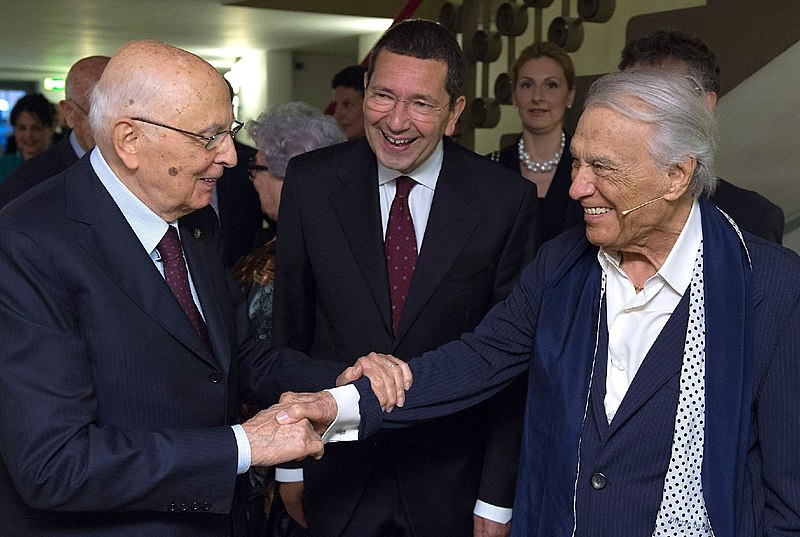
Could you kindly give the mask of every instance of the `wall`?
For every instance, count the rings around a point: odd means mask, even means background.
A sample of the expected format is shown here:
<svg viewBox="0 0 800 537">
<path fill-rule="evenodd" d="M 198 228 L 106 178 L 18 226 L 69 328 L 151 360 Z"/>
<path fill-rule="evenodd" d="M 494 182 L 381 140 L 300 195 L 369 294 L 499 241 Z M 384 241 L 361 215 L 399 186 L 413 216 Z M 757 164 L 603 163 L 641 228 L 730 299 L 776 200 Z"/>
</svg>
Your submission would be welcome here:
<svg viewBox="0 0 800 537">
<path fill-rule="evenodd" d="M 306 102 L 322 110 L 327 106 L 332 97 L 331 80 L 336 73 L 346 67 L 360 62 L 354 51 L 354 55 L 342 55 L 305 52 L 296 52 L 292 54 L 293 66 L 292 100 L 298 100 Z"/>
</svg>

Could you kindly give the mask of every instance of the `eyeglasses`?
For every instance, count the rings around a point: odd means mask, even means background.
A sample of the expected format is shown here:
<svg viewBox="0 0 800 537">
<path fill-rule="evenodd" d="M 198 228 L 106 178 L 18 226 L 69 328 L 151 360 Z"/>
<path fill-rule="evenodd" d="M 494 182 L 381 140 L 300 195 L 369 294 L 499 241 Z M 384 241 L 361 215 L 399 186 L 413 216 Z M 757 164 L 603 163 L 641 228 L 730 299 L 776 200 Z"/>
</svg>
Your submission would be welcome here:
<svg viewBox="0 0 800 537">
<path fill-rule="evenodd" d="M 206 150 L 210 150 L 216 145 L 219 140 L 223 139 L 224 135 L 229 134 L 232 140 L 244 126 L 244 123 L 234 120 L 232 127 L 228 130 L 222 131 L 210 136 L 195 133 L 171 126 L 137 117 L 132 117 L 131 119 L 159 127 L 164 128 L 206 141 L 205 148 Z"/>
<path fill-rule="evenodd" d="M 366 106 L 371 110 L 382 113 L 387 113 L 391 111 L 396 107 L 398 103 L 405 103 L 407 114 L 413 119 L 421 121 L 432 121 L 446 106 L 437 107 L 436 105 L 419 99 L 414 99 L 408 100 L 399 98 L 386 92 L 374 91 L 370 91 L 366 97 Z"/>
<path fill-rule="evenodd" d="M 248 172 L 250 180 L 253 180 L 256 172 L 261 171 L 269 171 L 268 166 L 259 165 L 255 162 L 255 158 L 251 158 L 248 162 L 247 169 L 248 167 Z"/>
</svg>

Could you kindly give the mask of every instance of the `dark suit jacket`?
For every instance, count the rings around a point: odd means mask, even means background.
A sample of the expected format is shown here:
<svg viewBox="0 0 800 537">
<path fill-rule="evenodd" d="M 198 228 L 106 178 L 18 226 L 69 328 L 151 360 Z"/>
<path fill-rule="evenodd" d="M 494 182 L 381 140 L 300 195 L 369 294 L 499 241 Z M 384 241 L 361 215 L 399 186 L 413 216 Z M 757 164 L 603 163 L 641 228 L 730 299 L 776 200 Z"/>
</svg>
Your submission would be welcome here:
<svg viewBox="0 0 800 537">
<path fill-rule="evenodd" d="M 521 267 L 536 253 L 537 198 L 532 183 L 444 138 L 444 157 L 423 242 L 397 336 L 393 337 L 388 282 L 378 194 L 376 157 L 364 138 L 298 156 L 290 161 L 282 196 L 278 239 L 273 337 L 275 343 L 348 364 L 370 351 L 386 352 L 407 359 L 472 329 L 493 304 L 505 297 L 517 280 Z M 307 520 L 314 535 L 338 535 L 348 520 L 375 465 L 390 465 L 399 485 L 405 510 L 415 535 L 472 535 L 472 510 L 476 497 L 495 505 L 511 507 L 519 421 L 509 425 L 503 418 L 520 420 L 519 399 L 501 410 L 477 409 L 411 430 L 394 432 L 360 445 L 328 444 L 324 460 L 305 466 Z M 486 431 L 494 426 L 504 430 L 491 434 Z"/>
<path fill-rule="evenodd" d="M 383 416 L 366 383 L 357 382 L 362 398 L 362 434 L 368 435 L 381 426 L 398 426 L 456 411 L 488 396 L 514 375 L 530 367 L 529 402 L 525 433 L 533 446 L 551 448 L 528 453 L 530 472 L 539 472 L 538 501 L 515 506 L 515 521 L 523 509 L 530 519 L 541 523 L 532 530 L 518 521 L 512 524 L 512 534 L 527 537 L 567 537 L 572 535 L 573 487 L 569 482 L 569 497 L 555 495 L 555 488 L 565 489 L 554 468 L 565 454 L 552 449 L 557 442 L 552 431 L 563 419 L 563 403 L 574 390 L 587 388 L 561 381 L 575 368 L 591 367 L 591 357 L 565 356 L 564 364 L 541 364 L 531 358 L 535 339 L 547 336 L 547 321 L 538 317 L 543 291 L 564 257 L 584 240 L 580 230 L 570 231 L 546 244 L 507 300 L 495 307 L 472 333 L 410 363 L 415 377 L 404 408 Z M 744 476 L 743 491 L 714 490 L 719 495 L 741 498 L 734 537 L 795 535 L 800 529 L 800 458 L 797 453 L 800 431 L 797 415 L 800 401 L 800 258 L 794 252 L 744 232 L 753 268 L 754 373 L 748 423 L 744 424 L 749 435 L 746 459 L 735 462 Z M 581 433 L 580 476 L 576 484 L 577 536 L 602 536 L 649 537 L 653 530 L 670 455 L 689 302 L 685 299 L 676 309 L 646 357 L 612 423 L 608 425 L 603 410 L 606 362 L 604 352 L 599 351 L 588 409 Z M 604 487 L 591 487 L 591 476 L 602 472 Z M 717 423 L 729 421 L 732 428 L 739 416 L 717 416 Z M 703 459 L 704 469 L 715 464 L 713 460 Z M 604 348 L 604 329 L 597 349 Z"/>
<path fill-rule="evenodd" d="M 77 162 L 78 158 L 69 141 L 69 136 L 64 136 L 62 139 L 40 154 L 25 161 L 10 174 L 0 189 L 0 209 L 27 190 L 49 178 L 65 170 Z"/>
<path fill-rule="evenodd" d="M 785 223 L 783 210 L 758 193 L 738 187 L 720 178 L 715 192 L 710 198 L 716 205 L 730 216 L 742 230 L 746 231 L 781 245 Z"/>
<path fill-rule="evenodd" d="M 239 400 L 264 405 L 274 402 L 283 389 L 310 389 L 331 385 L 340 366 L 323 373 L 324 361 L 279 359 L 252 335 L 237 289 L 219 260 L 219 229 L 210 206 L 179 220 L 186 258 L 208 327 L 213 354 L 204 346 L 139 240 L 91 168 L 88 157 L 23 197 L 0 213 L 0 414 L 0 504 L 4 530 L 20 536 L 143 536 L 228 536 L 239 505 L 235 500 L 237 447 L 229 425 L 236 422 Z"/>
</svg>

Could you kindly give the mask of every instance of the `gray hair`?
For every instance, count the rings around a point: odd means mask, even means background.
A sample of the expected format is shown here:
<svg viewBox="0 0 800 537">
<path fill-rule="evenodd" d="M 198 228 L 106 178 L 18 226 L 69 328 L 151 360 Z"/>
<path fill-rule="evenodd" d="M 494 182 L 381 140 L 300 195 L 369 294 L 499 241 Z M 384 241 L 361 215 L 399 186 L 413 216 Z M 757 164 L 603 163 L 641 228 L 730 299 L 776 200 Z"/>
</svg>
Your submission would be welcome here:
<svg viewBox="0 0 800 537">
<path fill-rule="evenodd" d="M 333 117 L 324 115 L 320 110 L 304 102 L 291 102 L 273 108 L 248 123 L 247 129 L 259 149 L 264 153 L 271 173 L 279 177 L 285 176 L 288 161 L 295 156 L 316 149 L 345 141 L 346 137 Z"/>
<path fill-rule="evenodd" d="M 714 162 L 718 140 L 717 124 L 713 114 L 704 100 L 704 95 L 697 81 L 690 76 L 680 75 L 659 69 L 642 68 L 613 73 L 600 78 L 593 84 L 585 101 L 584 108 L 606 107 L 634 121 L 650 124 L 653 128 L 649 143 L 649 150 L 658 165 L 666 169 L 691 157 L 696 159 L 697 166 L 689 184 L 688 193 L 694 199 L 704 193 L 708 195 L 713 193 L 717 183 Z"/>
</svg>

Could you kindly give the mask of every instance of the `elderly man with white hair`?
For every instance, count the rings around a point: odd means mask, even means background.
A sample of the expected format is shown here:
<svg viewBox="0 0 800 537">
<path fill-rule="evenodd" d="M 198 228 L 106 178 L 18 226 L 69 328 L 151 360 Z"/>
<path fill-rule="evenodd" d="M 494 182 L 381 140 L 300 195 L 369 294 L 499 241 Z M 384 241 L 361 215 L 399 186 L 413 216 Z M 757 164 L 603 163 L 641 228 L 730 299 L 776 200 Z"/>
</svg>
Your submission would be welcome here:
<svg viewBox="0 0 800 537">
<path fill-rule="evenodd" d="M 493 394 L 519 373 L 529 370 L 528 397 L 512 530 L 516 537 L 622 536 L 782 536 L 800 532 L 800 418 L 800 261 L 795 253 L 737 229 L 706 197 L 714 190 L 715 121 L 693 81 L 676 74 L 645 69 L 609 75 L 594 83 L 572 142 L 573 178 L 570 194 L 583 205 L 586 227 L 566 233 L 545 245 L 508 298 L 490 311 L 474 332 L 409 362 L 415 378 L 403 409 L 383 414 L 363 380 L 337 390 L 360 392 L 359 408 L 337 407 L 330 393 L 284 395 L 295 404 L 276 418 L 288 422 L 303 415 L 324 424 L 339 412 L 335 428 L 359 422 L 361 439 L 384 427 L 397 427 L 454 412 Z M 374 354 L 361 358 L 358 367 L 366 367 L 385 358 Z"/>
</svg>

